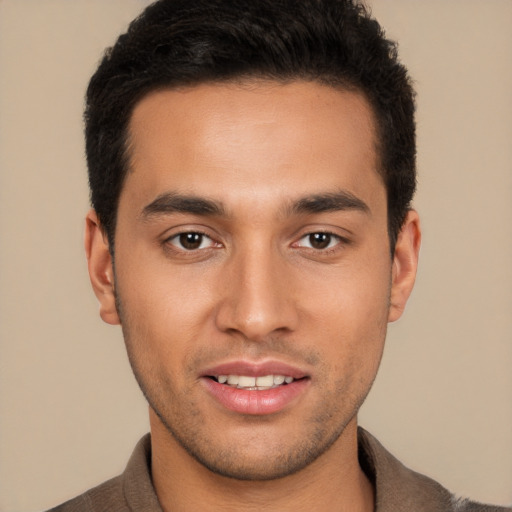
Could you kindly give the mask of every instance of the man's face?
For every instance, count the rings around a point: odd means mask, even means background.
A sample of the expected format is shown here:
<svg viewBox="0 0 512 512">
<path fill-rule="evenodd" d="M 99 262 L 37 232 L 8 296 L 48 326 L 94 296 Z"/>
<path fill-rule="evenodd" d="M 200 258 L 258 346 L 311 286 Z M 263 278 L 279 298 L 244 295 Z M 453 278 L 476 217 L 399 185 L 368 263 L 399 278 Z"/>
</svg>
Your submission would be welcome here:
<svg viewBox="0 0 512 512">
<path fill-rule="evenodd" d="M 388 319 L 399 316 L 390 306 L 393 281 L 387 226 L 386 190 L 377 171 L 374 125 L 370 108 L 362 96 L 313 83 L 257 83 L 241 85 L 207 85 L 149 94 L 136 106 L 131 122 L 131 165 L 120 198 L 115 239 L 115 286 L 120 318 L 131 364 L 159 425 L 176 445 L 217 473 L 244 479 L 269 479 L 297 472 L 337 443 L 347 425 L 355 425 L 355 414 L 369 391 L 381 358 Z M 103 317 L 114 323 L 116 314 Z"/>
</svg>

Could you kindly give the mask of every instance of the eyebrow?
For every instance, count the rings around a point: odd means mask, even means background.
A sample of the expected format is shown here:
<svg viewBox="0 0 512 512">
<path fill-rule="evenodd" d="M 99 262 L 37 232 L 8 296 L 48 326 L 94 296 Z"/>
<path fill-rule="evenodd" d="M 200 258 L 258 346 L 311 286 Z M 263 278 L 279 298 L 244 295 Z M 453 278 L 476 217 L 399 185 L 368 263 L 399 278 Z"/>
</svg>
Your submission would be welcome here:
<svg viewBox="0 0 512 512">
<path fill-rule="evenodd" d="M 184 195 L 177 193 L 163 193 L 143 208 L 140 216 L 144 221 L 152 218 L 174 213 L 185 213 L 203 216 L 226 216 L 226 211 L 222 203 L 214 200 L 192 195 Z M 310 196 L 306 196 L 292 202 L 285 210 L 286 215 L 309 214 L 348 210 L 355 210 L 370 214 L 370 209 L 366 203 L 348 191 L 341 191 L 334 193 L 314 194 Z"/>
<path fill-rule="evenodd" d="M 347 191 L 341 191 L 333 193 L 316 194 L 302 198 L 292 204 L 290 209 L 291 213 L 300 214 L 311 213 L 309 214 L 337 211 L 350 210 L 354 210 L 369 214 L 371 210 L 364 201 Z"/>
<path fill-rule="evenodd" d="M 225 210 L 222 204 L 216 201 L 192 195 L 183 195 L 176 193 L 164 193 L 159 196 L 153 201 L 144 207 L 141 213 L 142 220 L 148 220 L 154 217 L 174 213 L 183 213 L 194 214 L 204 216 L 220 216 L 225 215 Z"/>
</svg>

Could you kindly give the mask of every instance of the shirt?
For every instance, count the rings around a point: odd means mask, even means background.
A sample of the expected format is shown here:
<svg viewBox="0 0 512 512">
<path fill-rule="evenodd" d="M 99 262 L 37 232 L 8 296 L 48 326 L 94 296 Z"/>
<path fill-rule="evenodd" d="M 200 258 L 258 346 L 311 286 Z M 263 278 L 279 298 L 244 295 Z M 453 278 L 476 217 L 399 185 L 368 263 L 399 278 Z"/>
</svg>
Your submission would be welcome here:
<svg viewBox="0 0 512 512">
<path fill-rule="evenodd" d="M 512 508 L 501 507 L 481 504 L 468 500 L 457 498 L 437 482 L 406 467 L 385 449 L 373 436 L 363 429 L 358 428 L 359 463 L 374 486 L 376 499 L 375 512 L 512 512 Z M 162 512 L 151 479 L 151 450 L 150 435 L 146 434 L 138 443 L 128 463 L 124 473 L 49 511 L 55 512 Z"/>
</svg>

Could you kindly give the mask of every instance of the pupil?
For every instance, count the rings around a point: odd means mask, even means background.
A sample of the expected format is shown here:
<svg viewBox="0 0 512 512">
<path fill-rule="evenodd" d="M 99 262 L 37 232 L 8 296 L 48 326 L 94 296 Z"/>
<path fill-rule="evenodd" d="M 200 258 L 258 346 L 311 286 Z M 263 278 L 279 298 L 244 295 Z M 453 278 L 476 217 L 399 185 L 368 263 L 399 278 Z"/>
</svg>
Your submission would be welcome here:
<svg viewBox="0 0 512 512">
<path fill-rule="evenodd" d="M 313 248 L 318 249 L 324 249 L 329 246 L 329 245 L 331 241 L 331 237 L 329 234 L 325 233 L 315 233 L 310 235 L 310 243 Z"/>
<path fill-rule="evenodd" d="M 179 239 L 182 246 L 186 249 L 191 250 L 199 248 L 201 244 L 202 240 L 202 235 L 199 233 L 185 233 L 180 235 Z"/>
</svg>

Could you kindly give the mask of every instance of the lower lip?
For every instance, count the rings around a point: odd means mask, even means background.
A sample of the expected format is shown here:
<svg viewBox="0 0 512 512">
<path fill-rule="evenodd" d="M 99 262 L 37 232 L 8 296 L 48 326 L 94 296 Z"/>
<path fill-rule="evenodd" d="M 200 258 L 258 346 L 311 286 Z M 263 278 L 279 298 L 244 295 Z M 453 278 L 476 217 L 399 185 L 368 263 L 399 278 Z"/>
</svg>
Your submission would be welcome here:
<svg viewBox="0 0 512 512">
<path fill-rule="evenodd" d="M 250 390 L 235 388 L 218 382 L 210 378 L 203 378 L 202 380 L 211 394 L 226 408 L 237 413 L 253 415 L 266 415 L 276 413 L 282 410 L 298 398 L 305 390 L 309 383 L 309 379 L 306 378 L 295 381 L 291 383 L 266 390 Z"/>
</svg>

